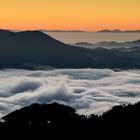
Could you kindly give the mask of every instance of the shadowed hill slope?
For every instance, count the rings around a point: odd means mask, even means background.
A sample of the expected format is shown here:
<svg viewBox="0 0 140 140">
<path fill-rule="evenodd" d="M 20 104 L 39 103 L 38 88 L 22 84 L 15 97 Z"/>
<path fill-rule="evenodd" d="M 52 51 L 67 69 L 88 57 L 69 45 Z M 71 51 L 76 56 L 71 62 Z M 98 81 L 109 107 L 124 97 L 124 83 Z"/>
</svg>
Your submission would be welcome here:
<svg viewBox="0 0 140 140">
<path fill-rule="evenodd" d="M 73 68 L 78 67 L 87 67 L 92 63 L 91 59 L 87 56 L 88 52 L 88 50 L 86 49 L 82 49 L 77 47 L 73 47 L 56 40 L 53 38 L 39 31 L 29 31 L 19 32 L 15 33 L 10 31 L 0 30 L 0 66 L 3 67 L 16 67 L 23 66 L 26 64 L 31 64 L 33 63 L 41 65 L 49 65 L 55 67 L 69 67 Z"/>
<path fill-rule="evenodd" d="M 92 136 L 93 133 L 95 135 L 93 136 L 98 136 L 99 133 L 102 134 L 104 133 L 109 136 L 108 133 L 111 134 L 116 134 L 116 132 L 118 136 L 123 135 L 133 135 L 138 131 L 137 127 L 138 128 L 140 124 L 140 103 L 134 104 L 136 105 L 121 106 L 117 106 L 107 112 L 106 112 L 101 116 L 94 115 L 94 114 L 90 116 L 78 115 L 76 112 L 76 110 L 68 106 L 61 105 L 56 103 L 46 105 L 46 104 L 41 105 L 37 104 L 32 105 L 13 112 L 2 118 L 6 121 L 5 122 L 0 124 L 1 132 L 6 132 L 8 133 L 12 131 L 19 133 L 29 134 L 34 136 L 37 135 L 45 135 L 49 136 L 49 134 L 56 133 L 62 134 L 62 136 L 64 132 L 65 134 L 78 135 L 80 136 L 85 135 Z M 37 131 L 37 134 L 33 133 Z"/>
<path fill-rule="evenodd" d="M 130 49 L 124 48 L 122 52 L 122 49 L 106 49 L 102 48 L 90 49 L 80 47 L 72 46 L 65 44 L 39 31 L 30 31 L 16 32 L 12 32 L 5 30 L 0 30 L 0 68 L 16 68 L 39 69 L 38 66 L 49 66 L 57 68 L 117 68 L 121 69 L 140 68 L 140 49 L 136 47 L 135 49 Z"/>
</svg>

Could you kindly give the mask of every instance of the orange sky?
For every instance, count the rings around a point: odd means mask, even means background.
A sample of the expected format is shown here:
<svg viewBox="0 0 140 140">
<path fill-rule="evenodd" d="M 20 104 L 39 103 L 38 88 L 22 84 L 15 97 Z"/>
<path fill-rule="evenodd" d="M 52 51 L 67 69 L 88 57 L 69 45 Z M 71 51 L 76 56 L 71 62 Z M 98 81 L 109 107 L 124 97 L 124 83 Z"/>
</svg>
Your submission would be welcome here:
<svg viewBox="0 0 140 140">
<path fill-rule="evenodd" d="M 7 29 L 63 29 L 70 30 L 75 29 L 93 31 L 104 29 L 120 29 L 124 30 L 129 29 L 140 29 L 140 0 L 0 0 L 0 28 Z"/>
</svg>

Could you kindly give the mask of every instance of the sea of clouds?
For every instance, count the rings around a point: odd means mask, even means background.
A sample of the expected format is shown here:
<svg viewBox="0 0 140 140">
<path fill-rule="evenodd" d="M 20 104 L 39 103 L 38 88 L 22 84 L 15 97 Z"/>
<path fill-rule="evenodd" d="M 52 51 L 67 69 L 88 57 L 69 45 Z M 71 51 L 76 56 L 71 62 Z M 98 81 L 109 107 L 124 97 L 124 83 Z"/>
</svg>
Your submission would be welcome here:
<svg viewBox="0 0 140 140">
<path fill-rule="evenodd" d="M 57 102 L 72 106 L 76 109 L 78 113 L 82 114 L 86 114 L 88 115 L 93 113 L 100 114 L 116 105 L 134 103 L 140 101 L 140 70 L 118 71 L 118 72 L 108 69 L 63 69 L 47 71 L 43 70 L 30 71 L 28 70 L 6 69 L 0 71 L 0 117 L 1 117 L 13 111 L 22 107 L 27 106 L 33 103 L 46 103 Z"/>
</svg>

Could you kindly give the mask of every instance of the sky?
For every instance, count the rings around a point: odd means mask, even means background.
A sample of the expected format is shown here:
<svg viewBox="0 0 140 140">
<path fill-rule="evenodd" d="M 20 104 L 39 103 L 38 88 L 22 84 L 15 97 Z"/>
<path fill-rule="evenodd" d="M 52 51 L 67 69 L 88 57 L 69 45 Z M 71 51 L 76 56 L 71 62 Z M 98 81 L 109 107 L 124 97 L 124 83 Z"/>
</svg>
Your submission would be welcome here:
<svg viewBox="0 0 140 140">
<path fill-rule="evenodd" d="M 32 30 L 37 29 L 52 29 L 57 30 L 55 29 L 74 30 L 81 30 L 94 31 L 104 29 L 116 29 L 127 30 L 140 29 L 140 0 L 0 0 L 0 28 L 5 29 L 17 29 L 24 30 L 28 29 Z"/>
</svg>

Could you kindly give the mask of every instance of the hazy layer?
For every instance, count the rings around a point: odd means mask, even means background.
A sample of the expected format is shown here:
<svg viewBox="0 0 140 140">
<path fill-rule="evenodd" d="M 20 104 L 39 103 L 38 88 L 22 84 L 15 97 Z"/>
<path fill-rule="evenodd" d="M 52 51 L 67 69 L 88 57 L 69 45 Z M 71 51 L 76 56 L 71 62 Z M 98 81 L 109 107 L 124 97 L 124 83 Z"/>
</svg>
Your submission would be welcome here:
<svg viewBox="0 0 140 140">
<path fill-rule="evenodd" d="M 140 39 L 140 33 L 101 33 L 85 32 L 47 32 L 47 34 L 65 43 L 69 43 L 84 42 L 94 43 L 98 42 L 107 41 L 112 41 L 121 42 L 132 41 Z"/>
<path fill-rule="evenodd" d="M 110 108 L 115 105 L 132 103 L 140 101 L 140 70 L 126 71 L 115 72 L 111 70 L 107 69 L 101 69 L 103 70 L 95 69 L 82 69 L 76 70 L 72 69 L 70 70 L 66 69 L 62 70 L 42 71 L 31 71 L 23 70 L 9 69 L 0 71 L 0 117 L 12 111 L 25 106 L 29 105 L 33 103 L 49 103 L 54 101 L 66 104 L 76 108 L 79 113 L 85 114 L 89 114 L 94 113 L 98 114 L 102 113 Z"/>
</svg>

